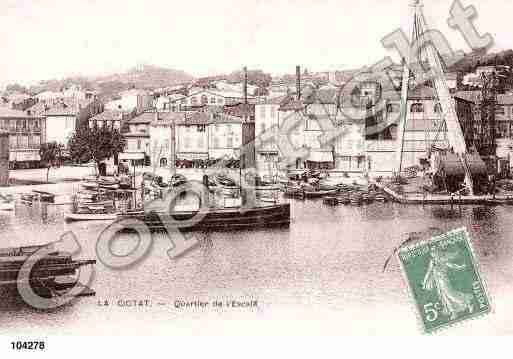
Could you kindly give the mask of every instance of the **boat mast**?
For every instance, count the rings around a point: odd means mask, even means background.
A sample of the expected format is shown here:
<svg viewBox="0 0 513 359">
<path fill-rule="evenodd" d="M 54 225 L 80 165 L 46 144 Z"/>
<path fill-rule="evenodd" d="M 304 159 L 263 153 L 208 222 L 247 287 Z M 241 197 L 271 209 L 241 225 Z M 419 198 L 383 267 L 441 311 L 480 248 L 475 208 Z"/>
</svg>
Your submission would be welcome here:
<svg viewBox="0 0 513 359">
<path fill-rule="evenodd" d="M 397 157 L 397 175 L 401 174 L 403 168 L 402 167 L 404 148 L 404 137 L 406 125 L 408 109 L 407 103 L 408 93 L 410 83 L 411 71 L 409 66 L 413 63 L 412 49 L 411 45 L 408 54 L 407 53 L 408 58 L 402 58 L 403 68 L 401 92 L 400 117 L 398 127 L 398 138 L 399 144 L 397 148 L 396 159 Z M 419 4 L 419 0 L 415 0 L 415 3 L 411 5 L 414 9 L 413 15 L 414 23 L 413 21 L 411 42 L 415 41 L 415 34 L 417 30 L 417 8 Z"/>
<path fill-rule="evenodd" d="M 410 70 L 407 65 L 419 66 L 421 69 L 422 61 L 419 55 L 417 61 L 414 60 L 412 50 L 421 37 L 425 37 L 424 42 L 428 44 L 424 49 L 428 64 L 431 71 L 434 76 L 432 80 L 437 98 L 441 108 L 442 115 L 447 131 L 447 137 L 450 148 L 459 158 L 464 168 L 465 174 L 465 184 L 473 195 L 473 190 L 471 174 L 466 158 L 467 148 L 462 129 L 459 122 L 454 103 L 445 79 L 442 65 L 439 54 L 435 50 L 432 42 L 428 42 L 430 34 L 422 10 L 423 6 L 420 0 L 414 0 L 414 21 L 412 41 L 409 56 L 410 58 L 405 67 L 403 76 L 408 74 L 406 78 L 403 77 L 403 84 L 401 102 L 402 107 L 401 116 L 400 131 L 399 138 L 400 142 L 399 151 L 399 174 L 402 169 L 402 163 L 404 139 L 404 132 L 407 115 L 406 109 L 408 88 L 409 78 Z"/>
</svg>

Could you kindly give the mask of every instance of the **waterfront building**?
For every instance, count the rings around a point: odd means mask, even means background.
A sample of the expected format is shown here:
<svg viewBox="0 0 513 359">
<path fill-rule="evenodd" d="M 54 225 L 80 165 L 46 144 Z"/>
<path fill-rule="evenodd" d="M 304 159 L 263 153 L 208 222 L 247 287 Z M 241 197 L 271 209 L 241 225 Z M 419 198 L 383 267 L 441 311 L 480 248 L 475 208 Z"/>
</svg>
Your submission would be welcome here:
<svg viewBox="0 0 513 359">
<path fill-rule="evenodd" d="M 176 154 L 176 159 L 180 162 L 201 160 L 205 160 L 209 159 L 209 142 L 208 137 L 209 135 L 208 128 L 211 118 L 211 114 L 203 112 L 182 112 L 174 119 L 176 128 L 175 130 Z"/>
<path fill-rule="evenodd" d="M 209 146 L 208 150 L 209 154 L 209 158 L 217 160 L 222 159 L 240 159 L 240 149 L 243 143 L 243 119 L 239 117 L 230 115 L 223 113 L 214 113 L 211 117 L 211 122 L 208 129 L 209 141 Z"/>
<path fill-rule="evenodd" d="M 9 183 L 9 132 L 2 130 L 0 130 L 0 186 L 7 186 Z"/>
<path fill-rule="evenodd" d="M 40 146 L 47 141 L 46 136 L 46 119 L 42 116 L 35 116 L 26 111 L 22 111 L 5 108 L 0 108 L 0 130 L 9 134 L 9 162 L 11 168 L 22 168 L 39 167 L 40 161 Z"/>
<path fill-rule="evenodd" d="M 125 150 L 119 155 L 119 159 L 130 161 L 132 165 L 142 165 L 150 163 L 150 124 L 155 118 L 155 112 L 143 112 L 143 113 L 127 121 L 128 127 L 128 132 L 123 134 L 126 140 Z"/>
</svg>

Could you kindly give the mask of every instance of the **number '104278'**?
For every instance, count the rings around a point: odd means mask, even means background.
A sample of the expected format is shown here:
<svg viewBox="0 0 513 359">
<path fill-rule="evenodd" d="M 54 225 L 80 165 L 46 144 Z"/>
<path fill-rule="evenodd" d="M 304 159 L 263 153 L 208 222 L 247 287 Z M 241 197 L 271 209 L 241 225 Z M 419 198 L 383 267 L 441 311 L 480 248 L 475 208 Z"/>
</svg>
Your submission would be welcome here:
<svg viewBox="0 0 513 359">
<path fill-rule="evenodd" d="M 45 342 L 41 341 L 14 341 L 12 342 L 11 343 L 11 349 L 14 350 L 45 350 Z"/>
</svg>

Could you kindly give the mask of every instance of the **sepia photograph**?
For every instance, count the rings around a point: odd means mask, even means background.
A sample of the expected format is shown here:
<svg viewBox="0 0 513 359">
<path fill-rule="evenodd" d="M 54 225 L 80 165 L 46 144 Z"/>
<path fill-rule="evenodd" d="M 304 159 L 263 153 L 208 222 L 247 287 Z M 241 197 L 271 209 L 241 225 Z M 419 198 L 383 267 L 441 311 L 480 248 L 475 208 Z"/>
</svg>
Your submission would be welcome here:
<svg viewBox="0 0 513 359">
<path fill-rule="evenodd" d="M 358 0 L 245 0 L 191 1 L 1 0 L 0 11 L 0 144 L 0 340 L 5 353 L 46 351 L 63 341 L 53 337 L 65 335 L 71 338 L 262 335 L 341 336 L 501 336 L 513 334 L 513 226 L 513 40 L 510 27 L 511 0 Z"/>
</svg>

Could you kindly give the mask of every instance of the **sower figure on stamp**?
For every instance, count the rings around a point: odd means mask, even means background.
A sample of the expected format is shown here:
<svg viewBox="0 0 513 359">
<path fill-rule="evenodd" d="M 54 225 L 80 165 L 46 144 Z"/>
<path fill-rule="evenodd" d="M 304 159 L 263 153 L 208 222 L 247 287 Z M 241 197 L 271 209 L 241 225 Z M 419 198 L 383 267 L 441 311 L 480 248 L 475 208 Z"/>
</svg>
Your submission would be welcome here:
<svg viewBox="0 0 513 359">
<path fill-rule="evenodd" d="M 457 315 L 467 309 L 469 313 L 473 313 L 472 295 L 461 292 L 453 288 L 449 279 L 448 272 L 450 269 L 457 270 L 462 270 L 467 267 L 464 265 L 460 265 L 450 262 L 456 257 L 455 253 L 442 254 L 437 247 L 432 247 L 430 253 L 431 259 L 425 276 L 423 282 L 423 289 L 429 291 L 436 289 L 442 305 L 444 314 L 449 315 L 451 320 L 456 319 Z"/>
</svg>

